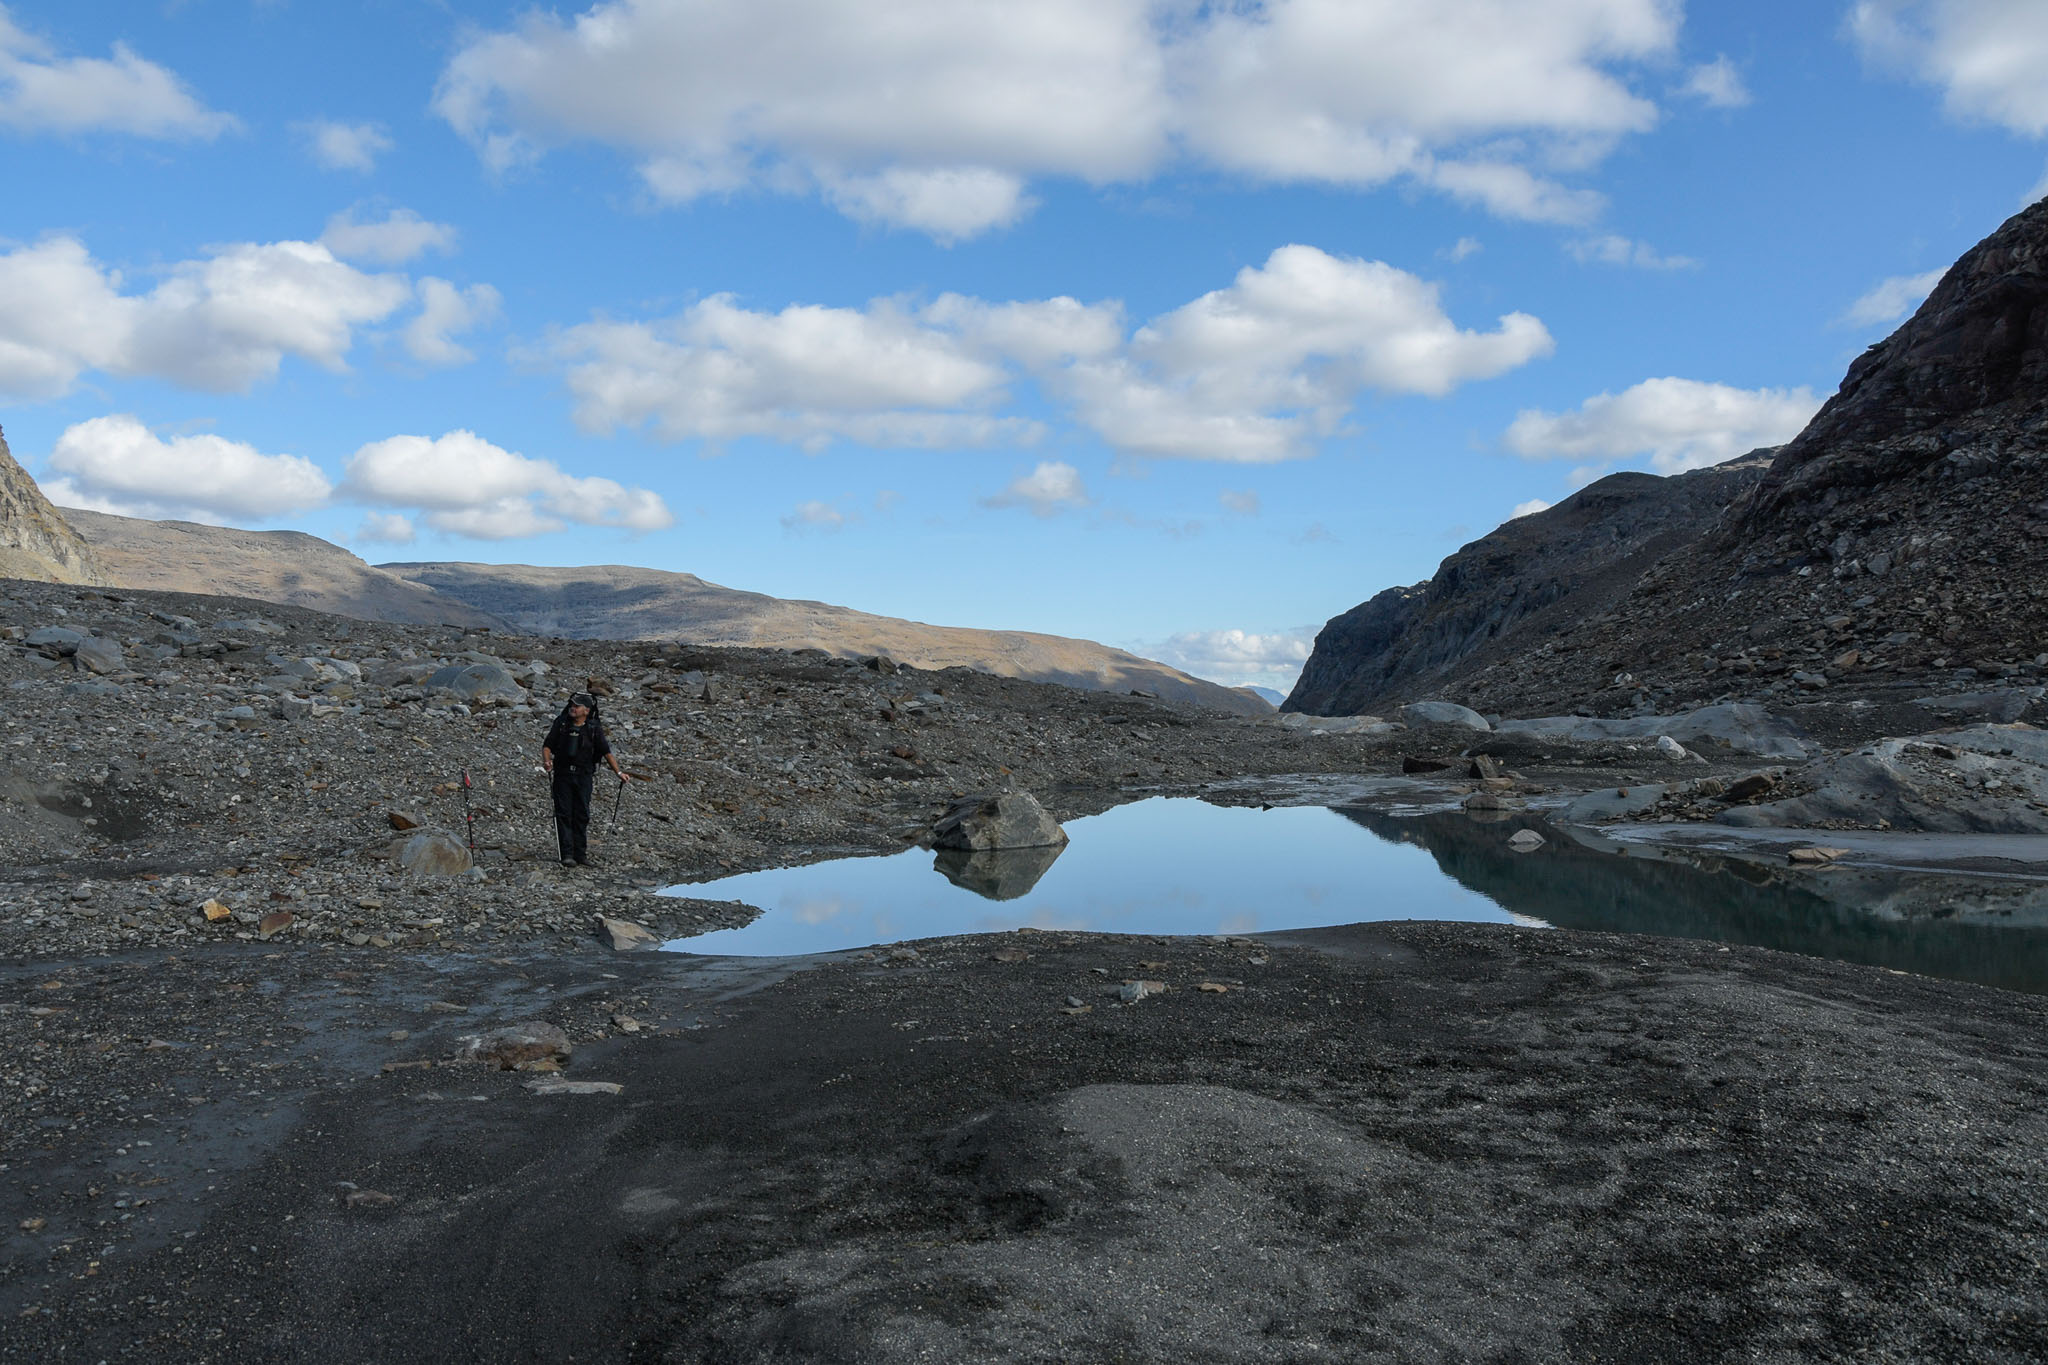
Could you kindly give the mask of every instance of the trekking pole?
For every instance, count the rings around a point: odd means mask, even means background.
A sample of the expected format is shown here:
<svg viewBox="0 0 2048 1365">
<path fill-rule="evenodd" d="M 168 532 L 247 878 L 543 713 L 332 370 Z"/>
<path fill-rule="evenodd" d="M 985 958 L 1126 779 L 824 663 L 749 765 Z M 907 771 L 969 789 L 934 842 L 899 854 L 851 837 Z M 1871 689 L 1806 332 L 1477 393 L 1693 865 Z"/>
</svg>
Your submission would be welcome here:
<svg viewBox="0 0 2048 1365">
<path fill-rule="evenodd" d="M 544 767 L 542 771 L 548 782 L 548 804 L 556 839 L 556 857 L 560 856 L 559 852 L 562 843 L 561 836 L 559 811 L 555 804 L 552 791 L 552 774 Z"/>
<path fill-rule="evenodd" d="M 462 790 L 465 818 L 467 846 L 473 861 L 475 855 L 474 832 L 474 815 L 471 807 L 470 792 L 472 784 L 469 772 L 466 768 L 462 770 Z"/>
<path fill-rule="evenodd" d="M 619 808 L 626 782 L 625 777 L 621 774 L 615 794 L 614 818 L 608 827 L 608 832 L 615 831 L 619 812 Z"/>
</svg>

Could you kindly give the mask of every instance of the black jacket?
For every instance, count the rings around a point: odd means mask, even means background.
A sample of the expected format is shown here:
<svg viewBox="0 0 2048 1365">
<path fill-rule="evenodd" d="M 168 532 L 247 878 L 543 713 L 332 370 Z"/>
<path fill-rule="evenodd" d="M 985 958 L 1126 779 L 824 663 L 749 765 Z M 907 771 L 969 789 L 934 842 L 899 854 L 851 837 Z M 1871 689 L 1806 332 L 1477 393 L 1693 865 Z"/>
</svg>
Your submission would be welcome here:
<svg viewBox="0 0 2048 1365">
<path fill-rule="evenodd" d="M 566 717 L 558 717 L 549 732 L 544 745 L 553 755 L 557 771 L 581 775 L 593 772 L 599 763 L 612 752 L 601 724 L 591 721 L 580 727 L 573 726 Z"/>
</svg>

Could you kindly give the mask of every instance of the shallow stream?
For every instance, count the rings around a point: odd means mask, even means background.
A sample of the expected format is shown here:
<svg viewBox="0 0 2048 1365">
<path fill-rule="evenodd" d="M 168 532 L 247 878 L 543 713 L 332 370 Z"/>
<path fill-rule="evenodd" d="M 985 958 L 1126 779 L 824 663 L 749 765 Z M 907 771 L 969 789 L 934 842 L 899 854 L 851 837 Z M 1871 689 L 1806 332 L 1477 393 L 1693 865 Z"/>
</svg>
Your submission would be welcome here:
<svg viewBox="0 0 2048 1365">
<path fill-rule="evenodd" d="M 944 935 L 1030 927 L 1144 934 L 1242 934 L 1382 920 L 1456 920 L 1668 935 L 1766 947 L 2048 994 L 2048 877 L 1914 872 L 1854 865 L 1810 871 L 1776 866 L 1768 859 L 1614 842 L 1592 831 L 1551 826 L 1533 815 L 1481 821 L 1461 811 L 1416 814 L 1343 807 L 1223 807 L 1190 798 L 1153 798 L 1069 822 L 1065 848 L 968 855 L 918 849 L 761 871 L 671 889 L 675 895 L 744 901 L 765 911 L 752 925 L 674 941 L 669 947 L 690 953 L 761 957 L 816 953 Z M 1545 837 L 1533 852 L 1515 852 L 1507 840 L 1524 827 Z"/>
</svg>

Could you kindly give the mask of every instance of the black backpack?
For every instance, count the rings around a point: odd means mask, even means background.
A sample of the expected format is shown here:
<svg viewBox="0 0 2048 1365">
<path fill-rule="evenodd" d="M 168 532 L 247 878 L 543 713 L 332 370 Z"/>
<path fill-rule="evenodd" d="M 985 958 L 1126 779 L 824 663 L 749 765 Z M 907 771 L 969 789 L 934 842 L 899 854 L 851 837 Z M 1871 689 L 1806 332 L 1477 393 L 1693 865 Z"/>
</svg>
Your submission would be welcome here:
<svg viewBox="0 0 2048 1365">
<path fill-rule="evenodd" d="M 585 739 L 594 740 L 606 737 L 600 708 L 593 697 L 588 720 L 585 724 Z M 560 761 L 572 767 L 596 767 L 596 760 L 580 752 L 564 752 L 557 755 Z M 574 723 L 570 715 L 570 703 L 565 702 L 554 723 L 554 727 L 567 735 L 574 735 Z"/>
</svg>

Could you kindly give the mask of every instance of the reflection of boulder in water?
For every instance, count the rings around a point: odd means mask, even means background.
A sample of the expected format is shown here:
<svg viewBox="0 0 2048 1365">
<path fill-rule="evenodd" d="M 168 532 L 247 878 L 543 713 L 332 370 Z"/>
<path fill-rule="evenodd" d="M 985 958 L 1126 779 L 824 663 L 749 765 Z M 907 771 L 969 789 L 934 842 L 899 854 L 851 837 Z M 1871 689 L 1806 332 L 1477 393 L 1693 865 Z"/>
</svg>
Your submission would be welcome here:
<svg viewBox="0 0 2048 1365">
<path fill-rule="evenodd" d="M 1064 845 L 977 851 L 944 848 L 936 853 L 934 868 L 954 884 L 991 900 L 1012 900 L 1028 894 L 1064 850 Z"/>
</svg>

